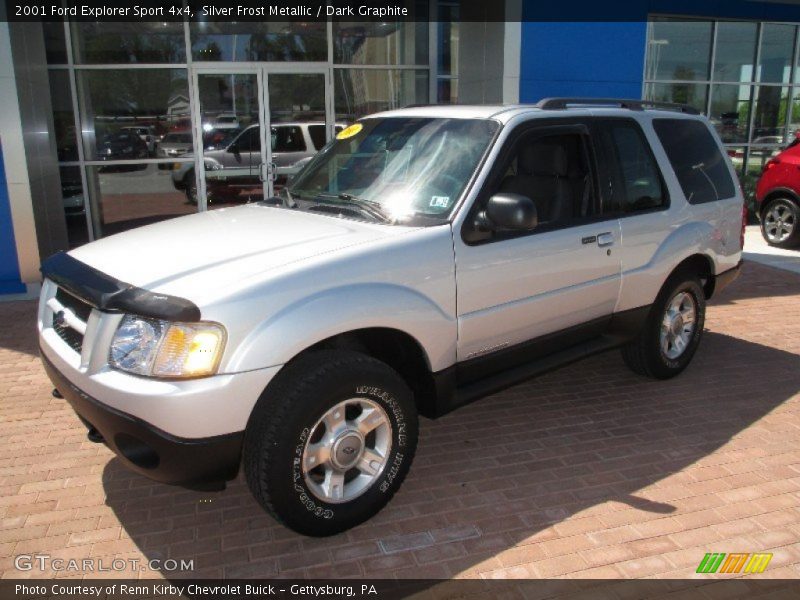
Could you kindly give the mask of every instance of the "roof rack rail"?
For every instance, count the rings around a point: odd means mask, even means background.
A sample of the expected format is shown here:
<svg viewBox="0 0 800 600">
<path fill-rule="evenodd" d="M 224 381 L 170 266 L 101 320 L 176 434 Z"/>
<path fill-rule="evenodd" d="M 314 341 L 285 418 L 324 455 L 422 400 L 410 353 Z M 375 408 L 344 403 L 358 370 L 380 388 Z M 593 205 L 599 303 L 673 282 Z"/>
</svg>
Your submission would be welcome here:
<svg viewBox="0 0 800 600">
<path fill-rule="evenodd" d="M 649 108 L 671 110 L 694 115 L 701 114 L 698 110 L 690 105 L 684 104 L 644 100 L 609 98 L 581 98 L 555 97 L 540 100 L 535 106 L 543 110 L 563 110 L 573 106 L 577 107 L 582 106 L 611 106 L 639 111 Z"/>
</svg>

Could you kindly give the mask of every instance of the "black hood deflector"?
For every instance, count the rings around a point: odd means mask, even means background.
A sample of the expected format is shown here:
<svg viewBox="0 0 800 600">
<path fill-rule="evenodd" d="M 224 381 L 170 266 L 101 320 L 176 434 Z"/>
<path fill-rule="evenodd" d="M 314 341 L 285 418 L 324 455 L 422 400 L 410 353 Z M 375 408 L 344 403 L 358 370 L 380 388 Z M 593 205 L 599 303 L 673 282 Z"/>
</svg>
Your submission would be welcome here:
<svg viewBox="0 0 800 600">
<path fill-rule="evenodd" d="M 129 313 L 141 316 L 172 321 L 195 322 L 201 319 L 201 311 L 193 302 L 179 297 L 155 293 L 119 280 L 96 269 L 78 260 L 63 251 L 51 256 L 43 262 L 41 269 L 42 275 L 70 293 L 84 300 L 96 308 L 104 311 Z"/>
</svg>

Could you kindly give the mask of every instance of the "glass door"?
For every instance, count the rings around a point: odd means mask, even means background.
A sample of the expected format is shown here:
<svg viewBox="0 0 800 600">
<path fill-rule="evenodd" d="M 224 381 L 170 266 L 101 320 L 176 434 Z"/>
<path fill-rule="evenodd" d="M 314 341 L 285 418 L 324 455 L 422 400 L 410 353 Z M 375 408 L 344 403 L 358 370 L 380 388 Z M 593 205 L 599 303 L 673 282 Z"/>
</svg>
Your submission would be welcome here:
<svg viewBox="0 0 800 600">
<path fill-rule="evenodd" d="M 187 200 L 198 205 L 201 210 L 225 207 L 262 200 L 271 196 L 288 182 L 333 135 L 332 106 L 328 72 L 323 68 L 277 66 L 200 68 L 194 72 L 195 100 L 196 111 L 193 115 L 195 156 L 202 156 L 201 177 L 188 172 L 185 185 Z M 195 160 L 194 170 L 201 161 Z"/>
<path fill-rule="evenodd" d="M 277 72 L 271 71 L 266 74 L 269 135 L 268 144 L 271 157 L 270 177 L 273 188 L 272 192 L 279 191 L 325 144 L 330 137 L 332 121 L 328 110 L 326 76 L 324 72 Z"/>
<path fill-rule="evenodd" d="M 264 199 L 267 195 L 265 164 L 263 131 L 263 75 L 259 69 L 229 71 L 215 69 L 195 72 L 196 105 L 195 126 L 195 156 L 201 155 L 203 167 L 195 189 L 190 188 L 191 182 L 187 181 L 187 200 L 198 204 L 201 210 L 235 205 Z"/>
</svg>

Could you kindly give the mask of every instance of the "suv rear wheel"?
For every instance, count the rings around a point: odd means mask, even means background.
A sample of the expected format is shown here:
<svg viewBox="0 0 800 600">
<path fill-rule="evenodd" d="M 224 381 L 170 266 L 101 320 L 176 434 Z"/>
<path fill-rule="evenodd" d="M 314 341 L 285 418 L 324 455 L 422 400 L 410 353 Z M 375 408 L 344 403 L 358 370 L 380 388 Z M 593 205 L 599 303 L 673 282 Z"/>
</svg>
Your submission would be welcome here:
<svg viewBox="0 0 800 600">
<path fill-rule="evenodd" d="M 632 342 L 622 348 L 622 356 L 628 366 L 638 374 L 658 379 L 667 379 L 675 376 L 684 370 L 691 360 L 700 342 L 704 325 L 706 303 L 705 296 L 699 280 L 694 274 L 678 273 L 669 280 L 662 289 L 653 306 L 642 330 Z"/>
<path fill-rule="evenodd" d="M 793 247 L 800 243 L 800 228 L 797 223 L 800 218 L 800 207 L 790 198 L 776 198 L 768 203 L 762 214 L 761 223 L 761 229 L 764 239 L 772 246 L 783 248 Z"/>
<path fill-rule="evenodd" d="M 257 403 L 245 433 L 244 468 L 249 487 L 264 509 L 290 528 L 304 535 L 327 536 L 346 530 L 368 519 L 382 509 L 402 483 L 414 456 L 418 434 L 418 421 L 412 393 L 399 375 L 386 364 L 358 352 L 326 350 L 312 353 L 288 365 Z"/>
</svg>

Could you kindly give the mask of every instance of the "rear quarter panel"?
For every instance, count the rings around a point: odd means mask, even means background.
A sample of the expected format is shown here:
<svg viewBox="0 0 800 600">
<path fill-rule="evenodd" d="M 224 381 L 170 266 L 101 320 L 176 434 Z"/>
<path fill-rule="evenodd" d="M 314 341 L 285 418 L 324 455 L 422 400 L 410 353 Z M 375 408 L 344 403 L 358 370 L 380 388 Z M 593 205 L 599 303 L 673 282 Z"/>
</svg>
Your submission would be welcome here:
<svg viewBox="0 0 800 600">
<path fill-rule="evenodd" d="M 676 114 L 660 115 L 648 112 L 636 116 L 659 164 L 670 198 L 670 207 L 664 210 L 621 217 L 622 241 L 621 271 L 622 282 L 617 312 L 650 304 L 654 301 L 665 281 L 678 264 L 690 256 L 698 254 L 711 258 L 713 274 L 718 274 L 736 266 L 742 256 L 739 244 L 743 200 L 736 175 L 729 161 L 726 161 L 735 185 L 735 196 L 720 201 L 689 205 L 670 162 L 652 125 L 652 119 L 667 116 L 671 118 L 694 118 Z M 724 157 L 723 148 L 715 132 L 710 129 Z"/>
</svg>

